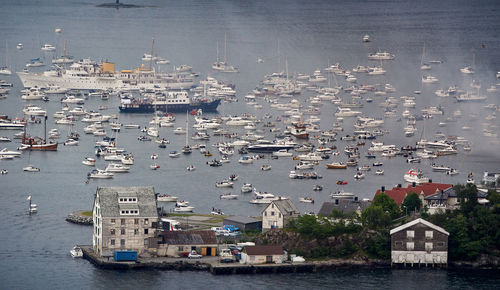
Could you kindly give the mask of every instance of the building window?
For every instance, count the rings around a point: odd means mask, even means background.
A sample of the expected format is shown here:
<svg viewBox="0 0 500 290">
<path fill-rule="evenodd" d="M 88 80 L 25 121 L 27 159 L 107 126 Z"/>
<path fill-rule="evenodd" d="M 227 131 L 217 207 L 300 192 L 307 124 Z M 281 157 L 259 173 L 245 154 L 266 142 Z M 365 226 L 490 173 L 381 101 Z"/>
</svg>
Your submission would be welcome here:
<svg viewBox="0 0 500 290">
<path fill-rule="evenodd" d="M 407 250 L 410 251 L 414 250 L 414 242 L 407 242 L 406 245 L 407 243 L 406 247 L 407 245 Z"/>
<path fill-rule="evenodd" d="M 148 239 L 144 239 L 144 246 L 148 246 Z"/>
<path fill-rule="evenodd" d="M 134 229 L 134 235 L 138 235 L 139 233 L 139 229 Z"/>
<path fill-rule="evenodd" d="M 125 235 L 125 229 L 121 229 L 121 235 Z"/>
<path fill-rule="evenodd" d="M 445 246 L 445 243 L 443 242 L 437 242 L 437 246 L 441 247 Z"/>
<path fill-rule="evenodd" d="M 271 213 L 271 216 L 274 216 L 275 214 L 275 212 L 273 210 Z"/>
<path fill-rule="evenodd" d="M 147 225 L 148 225 L 149 221 L 147 218 L 145 219 L 144 220 L 144 224 Z"/>
<path fill-rule="evenodd" d="M 134 219 L 134 224 L 137 225 L 139 224 L 139 219 Z"/>
<path fill-rule="evenodd" d="M 115 235 L 115 229 L 111 229 L 110 232 L 111 235 Z"/>
<path fill-rule="evenodd" d="M 116 220 L 114 219 L 112 219 L 110 220 L 111 224 L 115 224 L 116 222 Z"/>
<path fill-rule="evenodd" d="M 120 244 L 121 246 L 125 246 L 125 239 L 121 239 L 120 242 Z"/>
<path fill-rule="evenodd" d="M 267 211 L 263 212 L 266 213 L 263 215 L 267 216 Z"/>
<path fill-rule="evenodd" d="M 115 240 L 113 239 L 110 240 L 110 245 L 113 246 L 115 245 Z"/>
<path fill-rule="evenodd" d="M 183 250 L 183 246 L 179 246 L 178 249 L 179 252 L 182 252 Z"/>
<path fill-rule="evenodd" d="M 407 238 L 414 238 L 415 234 L 416 233 L 412 230 L 408 230 L 407 233 Z"/>
<path fill-rule="evenodd" d="M 281 218 L 281 213 L 279 213 L 279 218 Z"/>
<path fill-rule="evenodd" d="M 125 219 L 121 219 L 121 225 L 125 225 Z"/>
<path fill-rule="evenodd" d="M 425 250 L 428 251 L 432 251 L 433 247 L 433 243 L 431 242 L 426 242 L 425 245 Z"/>
<path fill-rule="evenodd" d="M 148 234 L 148 229 L 144 229 L 144 234 Z"/>
<path fill-rule="evenodd" d="M 402 246 L 403 244 L 403 242 L 401 241 L 395 241 L 395 246 Z"/>
<path fill-rule="evenodd" d="M 425 238 L 432 239 L 433 237 L 433 231 L 425 231 Z"/>
<path fill-rule="evenodd" d="M 272 205 L 272 208 L 274 208 L 274 204 L 270 204 Z"/>
</svg>

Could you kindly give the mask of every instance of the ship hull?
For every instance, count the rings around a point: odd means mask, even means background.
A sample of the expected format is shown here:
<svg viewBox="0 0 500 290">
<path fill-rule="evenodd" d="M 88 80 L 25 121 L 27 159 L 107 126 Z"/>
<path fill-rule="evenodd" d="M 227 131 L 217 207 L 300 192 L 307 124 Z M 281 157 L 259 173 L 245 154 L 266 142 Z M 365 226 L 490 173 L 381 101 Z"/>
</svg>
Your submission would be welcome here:
<svg viewBox="0 0 500 290">
<path fill-rule="evenodd" d="M 186 104 L 154 104 L 150 103 L 138 104 L 123 104 L 119 106 L 120 112 L 123 113 L 152 113 L 155 111 L 160 111 L 172 113 L 177 113 L 195 110 L 201 109 L 204 112 L 216 112 L 217 108 L 220 103 L 220 99 L 209 102 L 201 102 Z"/>
<path fill-rule="evenodd" d="M 149 82 L 151 81 L 135 83 L 131 83 L 125 82 L 118 78 L 114 77 L 95 76 L 83 77 L 55 76 L 40 74 L 21 72 L 17 72 L 18 75 L 22 82 L 24 87 L 47 87 L 48 84 L 56 85 L 64 89 L 91 90 L 96 90 L 119 89 L 126 88 L 132 90 L 138 90 L 142 88 L 149 89 L 153 89 L 157 86 L 175 90 L 184 89 L 188 89 L 194 86 L 194 81 L 166 81 L 168 80 Z"/>
</svg>

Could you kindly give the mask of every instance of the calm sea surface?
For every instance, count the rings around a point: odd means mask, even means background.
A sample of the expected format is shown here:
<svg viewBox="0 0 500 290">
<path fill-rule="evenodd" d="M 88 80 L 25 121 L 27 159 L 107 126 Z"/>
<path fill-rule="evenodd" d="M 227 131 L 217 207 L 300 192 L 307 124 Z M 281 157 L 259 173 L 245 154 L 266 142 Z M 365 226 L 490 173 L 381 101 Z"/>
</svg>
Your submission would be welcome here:
<svg viewBox="0 0 500 290">
<path fill-rule="evenodd" d="M 41 57 L 48 63 L 54 54 L 40 51 L 41 44 L 49 43 L 57 46 L 57 54 L 62 55 L 65 41 L 68 55 L 115 62 L 117 69 L 129 69 L 141 65 L 141 56 L 151 51 L 151 39 L 155 37 L 155 53 L 170 60 L 172 64 L 159 68 L 166 71 L 183 64 L 191 65 L 203 78 L 209 75 L 236 85 L 239 102 L 219 106 L 219 114 L 232 115 L 248 112 L 262 119 L 267 114 L 277 117 L 281 114 L 260 98 L 261 110 L 245 104 L 243 97 L 259 84 L 264 75 L 285 69 L 285 57 L 290 75 L 299 72 L 308 74 L 338 61 L 348 70 L 359 64 L 372 66 L 379 63 L 367 60 L 367 53 L 387 50 L 396 55 L 396 59 L 382 64 L 388 72 L 383 76 L 358 75 L 358 84 L 392 84 L 398 91 L 393 96 L 413 95 L 414 90 L 421 90 L 414 113 L 427 106 L 443 106 L 445 115 L 417 122 L 418 132 L 411 138 L 404 137 L 405 120 L 386 119 L 384 128 L 391 132 L 376 140 L 399 146 L 412 145 L 422 137 L 433 141 L 436 131 L 464 137 L 472 142 L 472 150 L 469 154 L 460 149 L 458 156 L 440 157 L 436 162 L 458 169 L 461 173 L 455 176 L 431 172 L 428 160 L 418 165 L 434 182 L 464 183 L 470 171 L 479 179 L 484 171 L 498 171 L 500 166 L 499 139 L 483 136 L 483 128 L 499 134 L 498 121 L 493 112 L 482 107 L 487 104 L 500 104 L 499 94 L 488 93 L 488 101 L 481 104 L 458 104 L 451 98 L 436 97 L 433 91 L 455 85 L 467 91 L 472 80 L 480 81 L 482 95 L 486 88 L 499 82 L 494 75 L 500 68 L 500 3 L 496 1 L 167 1 L 127 1 L 135 4 L 146 3 L 154 7 L 131 9 L 108 9 L 95 7 L 100 1 L 54 0 L 24 1 L 2 0 L 0 4 L 0 66 L 7 64 L 14 71 L 20 71 L 29 59 Z M 197 213 L 207 213 L 215 206 L 227 214 L 258 216 L 263 208 L 247 203 L 253 196 L 244 194 L 236 201 L 220 201 L 219 194 L 230 191 L 215 188 L 214 183 L 234 173 L 241 175 L 232 192 L 238 194 L 243 182 L 252 183 L 257 189 L 290 197 L 302 212 L 319 210 L 322 202 L 330 200 L 329 193 L 340 189 L 335 182 L 341 178 L 350 182 L 342 189 L 370 199 L 380 186 L 390 187 L 403 182 L 403 172 L 411 168 L 402 157 L 376 159 L 384 162 L 385 175 L 377 176 L 371 171 L 363 181 L 353 180 L 354 170 L 327 172 L 323 162 L 314 169 L 325 178 L 321 180 L 292 180 L 287 177 L 297 161 L 265 158 L 248 165 L 238 164 L 236 153 L 230 163 L 216 169 L 205 164 L 209 159 L 198 152 L 175 159 L 168 158 L 169 150 L 180 150 L 185 143 L 185 135 L 174 135 L 171 128 L 160 128 L 160 134 L 172 143 L 162 150 L 153 142 L 138 142 L 139 131 L 122 129 L 117 138 L 117 144 L 135 155 L 135 162 L 129 174 L 117 174 L 113 180 L 94 180 L 84 183 L 89 168 L 80 163 L 85 156 L 94 156 L 93 145 L 97 138 L 85 134 L 77 147 L 61 147 L 57 152 L 24 152 L 21 158 L 0 161 L 0 168 L 9 170 L 8 174 L 0 177 L 0 267 L 1 289 L 52 288 L 195 288 L 269 288 L 273 289 L 296 288 L 473 288 L 494 289 L 500 284 L 498 272 L 464 272 L 437 270 L 342 270 L 330 273 L 245 276 L 214 276 L 204 272 L 106 271 L 97 269 L 86 261 L 72 259 L 68 252 L 74 244 L 91 244 L 91 228 L 69 224 L 63 220 L 70 211 L 92 208 L 93 196 L 98 186 L 120 186 L 153 185 L 156 191 L 171 193 L 191 202 Z M 0 77 L 15 84 L 7 99 L 0 100 L 0 113 L 19 118 L 26 103 L 20 99 L 21 82 L 16 75 Z M 119 115 L 119 122 L 147 125 L 152 116 L 118 114 L 118 99 L 105 101 L 90 98 L 85 104 L 86 110 L 105 105 L 110 109 L 102 113 Z M 228 75 L 210 72 L 210 67 L 217 57 L 217 44 L 222 58 L 225 33 L 227 37 L 227 60 L 240 68 L 240 73 Z M 48 110 L 48 129 L 59 128 L 62 143 L 70 128 L 55 124 L 51 114 L 62 109 L 57 96 L 47 103 L 32 102 Z M 425 60 L 443 60 L 428 72 L 440 79 L 438 84 L 422 85 L 420 66 L 425 42 Z M 335 119 L 335 105 L 326 102 L 321 108 L 321 130 L 330 129 Z M 361 109 L 366 116 L 383 118 L 385 109 L 377 105 L 386 97 L 376 97 Z M 26 215 L 28 194 L 39 207 L 38 215 Z M 463 76 L 458 69 L 473 64 L 477 73 L 472 77 Z M 159 154 L 159 171 L 149 171 L 152 153 Z M 29 127 L 31 135 L 43 135 L 43 125 L 35 124 Z M 313 205 L 299 204 L 298 198 L 311 195 L 316 201 Z M 353 120 L 346 119 L 343 125 L 346 130 L 341 135 L 352 134 Z M 22 172 L 29 163 L 42 169 L 37 173 Z M 177 115 L 176 128 L 185 126 L 186 116 Z M 448 120 L 458 108 L 464 116 L 455 121 Z M 312 191 L 314 184 L 322 184 L 325 189 L 317 194 Z M 338 76 L 331 84 L 351 86 Z M 20 141 L 16 140 L 1 147 L 16 149 Z M 361 43 L 364 33 L 372 36 L 372 43 Z M 348 143 L 338 140 L 335 144 L 341 152 Z M 259 168 L 266 163 L 272 164 L 272 170 L 264 172 Z M 306 92 L 298 98 L 303 104 L 312 93 Z M 75 128 L 82 136 L 84 124 L 79 121 Z M 97 160 L 97 168 L 105 168 L 105 160 Z M 186 172 L 188 164 L 195 164 L 196 171 Z M 224 140 L 212 136 L 209 145 Z M 11 137 L 14 132 L 2 131 L 0 135 Z M 374 162 L 361 157 L 360 165 Z M 16 50 L 17 43 L 24 43 L 24 50 Z M 63 33 L 55 34 L 54 28 L 63 28 Z M 245 130 L 229 128 L 242 135 Z M 400 104 L 396 110 L 399 116 L 403 110 Z M 470 131 L 461 130 L 463 126 L 473 127 Z M 363 157 L 369 144 L 360 150 Z M 265 130 L 266 139 L 274 136 Z M 437 125 L 446 120 L 446 127 Z M 337 159 L 346 160 L 342 153 Z"/>
</svg>

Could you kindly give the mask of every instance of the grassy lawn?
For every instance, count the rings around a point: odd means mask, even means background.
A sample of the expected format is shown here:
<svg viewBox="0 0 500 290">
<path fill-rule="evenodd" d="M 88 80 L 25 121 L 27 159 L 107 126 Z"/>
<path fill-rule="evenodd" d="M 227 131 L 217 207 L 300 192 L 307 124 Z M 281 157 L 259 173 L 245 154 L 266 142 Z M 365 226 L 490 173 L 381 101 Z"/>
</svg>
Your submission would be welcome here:
<svg viewBox="0 0 500 290">
<path fill-rule="evenodd" d="M 86 216 L 92 217 L 93 213 L 92 211 L 84 211 L 80 213 L 81 215 Z"/>
</svg>

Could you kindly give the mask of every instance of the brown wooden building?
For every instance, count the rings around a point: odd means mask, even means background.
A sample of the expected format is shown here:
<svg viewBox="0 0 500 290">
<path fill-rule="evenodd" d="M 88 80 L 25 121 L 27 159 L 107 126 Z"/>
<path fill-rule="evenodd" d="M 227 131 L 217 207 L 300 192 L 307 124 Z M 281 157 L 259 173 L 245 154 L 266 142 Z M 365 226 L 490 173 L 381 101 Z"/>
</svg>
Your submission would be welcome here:
<svg viewBox="0 0 500 290">
<path fill-rule="evenodd" d="M 390 231 L 391 239 L 391 262 L 394 264 L 447 264 L 448 250 L 448 239 L 449 233 L 442 228 L 420 218 L 419 218 L 395 228 Z"/>
</svg>

